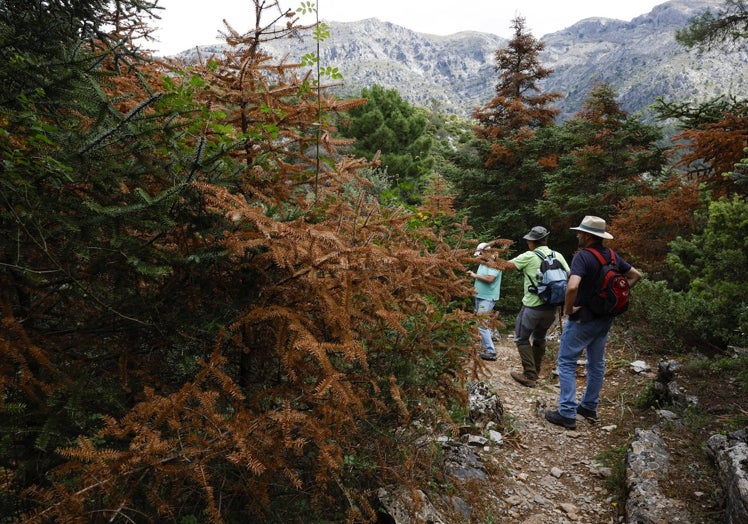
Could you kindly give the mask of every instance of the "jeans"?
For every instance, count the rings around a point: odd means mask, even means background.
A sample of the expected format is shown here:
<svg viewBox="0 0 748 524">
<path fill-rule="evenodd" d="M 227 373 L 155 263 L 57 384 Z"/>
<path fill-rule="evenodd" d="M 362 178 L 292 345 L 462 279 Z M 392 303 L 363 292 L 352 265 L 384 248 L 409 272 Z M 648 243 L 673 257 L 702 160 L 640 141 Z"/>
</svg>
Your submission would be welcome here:
<svg viewBox="0 0 748 524">
<path fill-rule="evenodd" d="M 495 352 L 495 349 L 492 338 L 492 331 L 485 322 L 479 320 L 479 325 L 478 329 L 481 339 L 482 346 L 485 351 L 491 352 Z M 475 311 L 477 315 L 488 315 L 493 309 L 496 301 L 488 299 L 475 298 Z"/>
<path fill-rule="evenodd" d="M 583 350 L 587 352 L 587 368 L 586 387 L 580 402 L 581 407 L 591 410 L 596 411 L 599 400 L 599 394 L 603 384 L 605 365 L 605 347 L 610 329 L 613 321 L 613 317 L 602 317 L 587 322 L 567 321 L 561 338 L 558 359 L 558 369 L 560 385 L 559 410 L 560 415 L 569 418 L 575 418 L 577 409 L 576 390 L 576 372 L 577 362 Z"/>
</svg>

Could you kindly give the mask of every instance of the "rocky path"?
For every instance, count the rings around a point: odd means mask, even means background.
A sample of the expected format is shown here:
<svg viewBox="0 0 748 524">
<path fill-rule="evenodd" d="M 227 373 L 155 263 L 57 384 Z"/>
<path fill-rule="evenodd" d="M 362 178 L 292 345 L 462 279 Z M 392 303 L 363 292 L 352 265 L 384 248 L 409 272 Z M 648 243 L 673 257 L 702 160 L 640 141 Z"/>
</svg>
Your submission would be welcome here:
<svg viewBox="0 0 748 524">
<path fill-rule="evenodd" d="M 485 380 L 497 391 L 503 403 L 507 425 L 504 429 L 505 441 L 501 446 L 491 446 L 480 455 L 492 475 L 493 487 L 489 491 L 486 505 L 495 523 L 511 523 L 538 524 L 574 522 L 578 523 L 601 524 L 618 522 L 617 511 L 612 498 L 606 488 L 606 479 L 612 472 L 602 465 L 597 457 L 612 446 L 627 444 L 615 442 L 616 402 L 608 400 L 617 383 L 615 368 L 608 371 L 603 389 L 603 399 L 598 409 L 600 423 L 593 426 L 579 416 L 576 430 L 566 430 L 544 421 L 543 414 L 545 408 L 556 409 L 559 388 L 557 377 L 548 371 L 555 368 L 555 353 L 546 354 L 547 365 L 536 388 L 527 388 L 514 381 L 509 374 L 511 370 L 520 370 L 519 357 L 511 340 L 504 338 L 496 344 L 498 359 L 494 362 L 486 362 Z M 578 385 L 580 394 L 584 386 L 584 367 L 580 365 Z"/>
</svg>

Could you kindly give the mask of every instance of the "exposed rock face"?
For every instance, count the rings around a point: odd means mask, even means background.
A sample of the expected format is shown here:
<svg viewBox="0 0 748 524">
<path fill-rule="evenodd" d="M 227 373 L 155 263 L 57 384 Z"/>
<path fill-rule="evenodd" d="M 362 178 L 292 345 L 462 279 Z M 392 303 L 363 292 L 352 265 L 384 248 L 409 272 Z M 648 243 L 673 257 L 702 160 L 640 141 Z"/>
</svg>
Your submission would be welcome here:
<svg viewBox="0 0 748 524">
<path fill-rule="evenodd" d="M 439 524 L 449 522 L 469 522 L 472 509 L 469 503 L 459 496 L 442 496 L 440 502 L 440 506 L 450 508 L 451 519 L 441 514 L 423 492 L 419 490 L 414 494 L 401 488 L 388 489 L 379 489 L 378 498 L 384 510 L 380 515 L 380 521 L 395 524 Z M 460 441 L 453 440 L 446 436 L 441 436 L 437 438 L 443 453 L 445 472 L 460 485 L 464 483 L 490 482 L 489 476 L 479 455 L 480 450 L 486 449 L 490 442 L 498 443 L 481 436 L 466 432 L 461 435 Z M 468 386 L 470 418 L 476 423 L 476 429 L 500 427 L 503 411 L 503 407 L 496 391 L 485 381 L 474 381 Z"/>
<path fill-rule="evenodd" d="M 626 504 L 627 522 L 633 524 L 648 524 L 690 522 L 683 501 L 668 498 L 660 491 L 660 482 L 669 474 L 670 454 L 664 441 L 660 438 L 658 425 L 666 424 L 681 428 L 683 423 L 675 413 L 662 408 L 658 413 L 661 423 L 648 430 L 636 429 L 635 436 L 627 454 L 627 469 L 626 478 L 628 493 Z M 719 472 L 720 487 L 725 497 L 725 522 L 732 524 L 748 524 L 748 427 L 727 435 L 715 434 L 707 440 L 706 453 L 715 463 Z M 700 405 L 697 398 L 684 392 L 677 383 L 676 379 L 680 364 L 673 360 L 663 359 L 658 362 L 658 370 L 652 389 L 659 404 L 673 406 L 682 409 Z"/>
<path fill-rule="evenodd" d="M 472 422 L 484 425 L 491 421 L 501 426 L 504 413 L 504 409 L 498 394 L 491 386 L 484 381 L 474 381 L 468 385 L 470 418 Z"/>
<path fill-rule="evenodd" d="M 662 405 L 666 405 L 675 406 L 681 408 L 694 407 L 698 405 L 698 400 L 694 395 L 689 395 L 681 389 L 676 380 L 676 374 L 680 367 L 680 365 L 677 361 L 664 359 L 658 362 L 658 370 L 656 378 L 653 384 L 653 392 L 658 401 Z"/>
<path fill-rule="evenodd" d="M 540 56 L 541 64 L 556 71 L 541 84 L 542 90 L 561 92 L 565 97 L 558 102 L 562 119 L 567 118 L 580 110 L 595 82 L 607 82 L 618 94 L 622 108 L 631 113 L 645 111 L 659 96 L 669 101 L 697 102 L 720 95 L 731 94 L 742 98 L 748 90 L 748 50 L 743 46 L 731 53 L 713 52 L 703 55 L 685 49 L 674 41 L 675 30 L 686 27 L 690 18 L 708 8 L 715 10 L 723 4 L 723 0 L 672 0 L 629 22 L 599 18 L 585 19 L 564 30 L 541 37 L 547 48 Z M 477 32 L 462 32 L 446 36 L 418 33 L 390 23 L 368 19 L 349 23 L 330 23 L 330 38 L 321 43 L 320 53 L 322 65 L 337 67 L 344 77 L 344 86 L 334 88 L 342 96 L 358 96 L 362 88 L 377 84 L 389 89 L 395 89 L 412 105 L 436 108 L 468 117 L 473 108 L 483 105 L 493 97 L 497 78 L 495 70 L 495 52 L 507 45 L 507 40 L 496 35 Z M 316 51 L 316 44 L 311 38 L 278 40 L 267 44 L 267 49 L 276 57 L 288 56 L 288 61 L 296 61 L 304 54 Z M 200 46 L 204 55 L 221 52 L 222 46 Z M 195 59 L 195 51 L 186 51 L 178 56 L 189 60 Z"/>
<path fill-rule="evenodd" d="M 721 434 L 713 435 L 707 442 L 707 451 L 716 463 L 719 471 L 720 479 L 726 493 L 726 522 L 733 524 L 743 524 L 748 523 L 748 430 L 744 428 L 726 436 Z"/>
<path fill-rule="evenodd" d="M 659 483 L 668 473 L 668 467 L 670 460 L 670 455 L 656 429 L 644 430 L 637 428 L 627 456 L 627 467 L 626 478 L 628 493 L 626 504 L 626 522 L 633 524 L 684 523 L 690 522 L 690 517 L 686 511 L 684 503 L 666 496 L 662 494 Z"/>
<path fill-rule="evenodd" d="M 510 378 L 509 371 L 520 365 L 516 347 L 510 339 L 496 340 L 497 360 L 486 364 L 485 377 L 468 384 L 470 422 L 460 427 L 458 437 L 452 427 L 424 438 L 422 445 L 438 443 L 444 453 L 440 479 L 448 479 L 454 491 L 445 492 L 438 490 L 409 491 L 393 486 L 380 490 L 379 497 L 383 508 L 379 523 L 401 524 L 493 522 L 497 524 L 538 524 L 568 522 L 583 524 L 619 523 L 642 524 L 704 523 L 702 509 L 714 511 L 711 522 L 748 523 L 746 511 L 748 507 L 748 429 L 728 435 L 716 435 L 709 440 L 709 449 L 723 472 L 719 483 L 709 474 L 687 488 L 673 489 L 680 475 L 684 475 L 682 441 L 673 436 L 686 427 L 676 412 L 699 403 L 695 398 L 682 392 L 660 399 L 676 401 L 677 410 L 657 409 L 657 423 L 648 429 L 634 429 L 634 440 L 629 442 L 629 430 L 616 434 L 616 421 L 624 422 L 627 417 L 613 399 L 622 391 L 643 390 L 653 379 L 662 392 L 670 391 L 669 385 L 675 384 L 680 365 L 677 361 L 664 359 L 657 363 L 658 374 L 638 371 L 651 366 L 642 360 L 635 366 L 611 366 L 606 375 L 604 394 L 609 400 L 597 406 L 601 424 L 588 424 L 579 419 L 576 431 L 565 430 L 546 422 L 542 414 L 558 400 L 558 380 L 552 372 L 541 379 L 539 387 L 528 389 Z M 601 455 L 627 443 L 625 515 L 620 514 L 616 499 L 604 486 L 606 479 L 617 481 L 617 466 L 613 463 L 607 465 Z M 694 506 L 693 502 L 705 496 L 706 492 L 729 496 L 726 506 L 710 501 Z M 584 360 L 579 362 L 579 371 L 584 369 Z"/>
<path fill-rule="evenodd" d="M 723 53 L 712 52 L 701 56 L 695 51 L 688 51 L 675 41 L 675 31 L 688 26 L 689 19 L 708 9 L 715 11 L 722 2 L 706 0 L 674 0 L 657 6 L 649 13 L 638 17 L 629 22 L 598 18 L 586 19 L 564 30 L 544 37 L 546 51 L 541 57 L 545 64 L 554 69 L 554 73 L 542 87 L 547 90 L 562 92 L 566 97 L 561 106 L 566 117 L 580 110 L 591 87 L 597 82 L 607 82 L 617 91 L 622 108 L 632 113 L 644 110 L 659 97 L 669 100 L 700 101 L 715 95 L 731 92 L 742 98 L 748 78 L 744 71 L 736 74 L 734 67 L 745 69 L 748 55 L 744 50 L 725 57 Z"/>
</svg>

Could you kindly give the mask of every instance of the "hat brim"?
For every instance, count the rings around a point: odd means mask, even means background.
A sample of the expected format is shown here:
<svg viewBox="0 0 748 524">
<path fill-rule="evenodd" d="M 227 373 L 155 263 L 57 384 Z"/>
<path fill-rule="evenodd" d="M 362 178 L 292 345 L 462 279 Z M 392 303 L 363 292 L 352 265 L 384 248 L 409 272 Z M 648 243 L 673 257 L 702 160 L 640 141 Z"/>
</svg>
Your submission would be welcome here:
<svg viewBox="0 0 748 524">
<path fill-rule="evenodd" d="M 580 231 L 596 236 L 606 239 L 613 239 L 614 237 L 610 234 L 606 232 L 602 232 L 590 229 L 583 226 L 573 227 L 569 229 L 576 230 Z"/>
<path fill-rule="evenodd" d="M 544 239 L 548 237 L 548 234 L 538 237 L 527 235 L 523 236 L 523 239 L 530 241 L 536 241 Z"/>
</svg>

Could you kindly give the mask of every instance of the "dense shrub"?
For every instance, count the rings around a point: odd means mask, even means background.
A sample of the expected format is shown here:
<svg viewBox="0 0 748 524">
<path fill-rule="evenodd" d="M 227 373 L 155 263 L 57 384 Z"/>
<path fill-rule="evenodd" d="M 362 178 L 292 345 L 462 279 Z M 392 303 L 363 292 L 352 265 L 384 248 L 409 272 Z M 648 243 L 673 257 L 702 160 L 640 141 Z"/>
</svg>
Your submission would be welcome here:
<svg viewBox="0 0 748 524">
<path fill-rule="evenodd" d="M 711 202 L 706 210 L 704 231 L 687 239 L 679 238 L 672 242 L 668 262 L 673 271 L 673 285 L 683 290 L 687 297 L 688 307 L 688 325 L 693 325 L 708 343 L 721 347 L 732 344 L 745 345 L 748 331 L 748 281 L 745 270 L 748 265 L 748 205 L 744 198 L 736 196 L 732 199 L 723 199 Z"/>
<path fill-rule="evenodd" d="M 632 311 L 632 320 L 639 321 L 642 337 L 654 336 L 678 352 L 687 348 L 722 349 L 729 345 L 746 346 L 748 329 L 748 281 L 745 270 L 748 259 L 748 205 L 743 198 L 735 197 L 731 200 L 723 199 L 711 202 L 700 218 L 704 225 L 703 231 L 687 239 L 679 237 L 671 243 L 668 257 L 669 279 L 656 282 L 643 281 L 635 290 L 637 308 Z"/>
<path fill-rule="evenodd" d="M 687 297 L 685 293 L 672 290 L 665 281 L 654 281 L 643 279 L 633 290 L 632 306 L 621 320 L 631 326 L 636 326 L 630 332 L 635 334 L 643 348 L 650 348 L 653 353 L 662 354 L 678 354 L 686 352 L 689 348 L 698 346 L 701 340 L 700 335 L 696 329 L 689 326 L 687 320 L 690 315 L 690 309 Z"/>
</svg>

